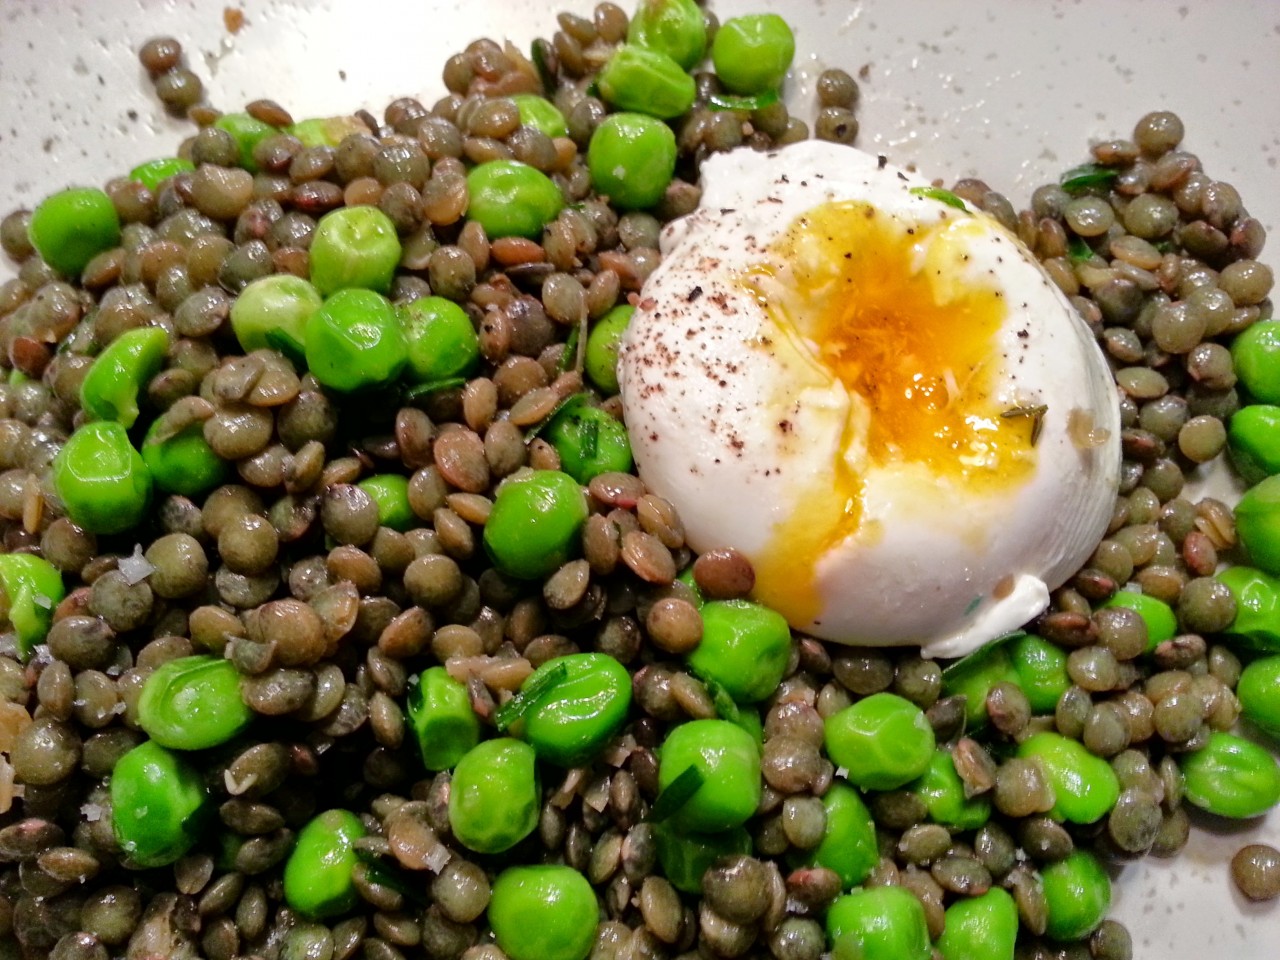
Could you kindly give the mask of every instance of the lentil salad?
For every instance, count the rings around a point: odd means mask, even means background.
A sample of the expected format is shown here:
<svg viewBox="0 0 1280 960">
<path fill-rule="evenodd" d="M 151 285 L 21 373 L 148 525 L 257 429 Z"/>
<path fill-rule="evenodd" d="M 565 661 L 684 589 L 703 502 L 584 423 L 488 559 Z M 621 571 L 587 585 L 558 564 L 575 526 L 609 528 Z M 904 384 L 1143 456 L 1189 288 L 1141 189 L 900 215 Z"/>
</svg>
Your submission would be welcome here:
<svg viewBox="0 0 1280 960">
<path fill-rule="evenodd" d="M 221 554 L 221 536 L 220 534 L 218 540 L 219 550 L 219 554 Z M 229 549 L 229 553 L 234 553 L 234 549 L 230 550 Z M 476 506 L 473 502 L 470 506 Z M 261 529 L 261 527 L 258 528 Z M 658 631 L 653 631 L 656 632 Z M 1015 712 L 1016 714 L 1016 709 Z"/>
</svg>

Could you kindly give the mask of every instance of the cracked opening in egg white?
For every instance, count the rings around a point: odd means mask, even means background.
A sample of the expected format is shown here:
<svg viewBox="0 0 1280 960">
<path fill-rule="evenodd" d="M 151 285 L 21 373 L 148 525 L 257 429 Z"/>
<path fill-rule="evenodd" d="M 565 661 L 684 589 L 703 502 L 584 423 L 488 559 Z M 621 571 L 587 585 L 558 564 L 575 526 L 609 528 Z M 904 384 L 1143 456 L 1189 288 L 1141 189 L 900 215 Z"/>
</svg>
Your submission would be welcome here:
<svg viewBox="0 0 1280 960">
<path fill-rule="evenodd" d="M 925 196 L 929 184 L 855 149 L 810 141 L 765 155 L 742 149 L 707 161 L 702 205 L 663 234 L 663 262 L 648 281 L 624 341 L 619 370 L 625 413 L 639 470 L 648 486 L 678 507 L 695 550 L 733 545 L 753 559 L 757 598 L 778 610 L 798 629 L 827 639 L 862 644 L 921 644 L 928 655 L 956 656 L 1020 625 L 1046 607 L 1049 593 L 1085 561 L 1108 524 L 1118 480 L 1118 405 L 1108 368 L 1090 333 L 1029 253 L 993 218 Z"/>
</svg>

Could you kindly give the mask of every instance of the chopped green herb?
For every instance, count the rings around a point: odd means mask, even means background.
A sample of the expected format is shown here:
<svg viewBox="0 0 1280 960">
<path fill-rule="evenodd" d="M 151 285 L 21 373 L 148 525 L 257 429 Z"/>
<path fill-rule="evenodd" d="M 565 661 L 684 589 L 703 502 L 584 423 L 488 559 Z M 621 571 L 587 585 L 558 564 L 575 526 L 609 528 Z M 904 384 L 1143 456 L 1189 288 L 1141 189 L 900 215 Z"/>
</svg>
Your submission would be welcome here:
<svg viewBox="0 0 1280 960">
<path fill-rule="evenodd" d="M 1109 186 L 1119 175 L 1118 169 L 1095 163 L 1087 163 L 1064 172 L 1060 179 L 1060 185 L 1069 193 L 1082 192 L 1091 188 Z"/>
<path fill-rule="evenodd" d="M 465 386 L 467 381 L 462 377 L 452 377 L 416 385 L 407 389 L 404 393 L 405 401 L 411 401 L 430 394 L 446 390 L 454 389 Z"/>
<path fill-rule="evenodd" d="M 690 766 L 683 771 L 658 795 L 651 810 L 649 820 L 656 823 L 667 819 L 684 807 L 705 782 L 705 776 L 697 766 Z"/>
<path fill-rule="evenodd" d="M 1002 412 L 1000 416 L 1004 419 L 1024 418 L 1031 418 L 1031 430 L 1030 441 L 1033 447 L 1037 442 L 1043 427 L 1043 419 L 1047 411 L 1047 405 L 1043 404 L 1012 407 Z"/>
<path fill-rule="evenodd" d="M 711 94 L 708 99 L 708 104 L 712 110 L 718 110 L 751 111 L 765 108 L 778 102 L 780 98 L 777 90 L 769 90 L 758 94 L 750 95 L 736 95 L 723 93 Z"/>
<path fill-rule="evenodd" d="M 953 193 L 945 189 L 936 187 L 914 187 L 909 190 L 910 194 L 936 200 L 954 208 L 966 211 L 968 209 L 963 200 Z"/>
<path fill-rule="evenodd" d="M 580 337 L 580 327 L 576 326 L 568 333 L 557 367 L 560 372 L 566 372 L 575 367 L 578 353 L 578 345 Z"/>
<path fill-rule="evenodd" d="M 530 683 L 499 708 L 494 715 L 495 725 L 500 732 L 504 732 L 525 716 L 531 706 L 547 692 L 566 678 L 568 674 L 567 664 L 559 663 Z"/>
<path fill-rule="evenodd" d="M 1085 239 L 1079 236 L 1073 235 L 1068 242 L 1068 255 L 1070 260 L 1074 263 L 1078 263 L 1088 261 L 1094 256 L 1094 252 Z"/>
</svg>

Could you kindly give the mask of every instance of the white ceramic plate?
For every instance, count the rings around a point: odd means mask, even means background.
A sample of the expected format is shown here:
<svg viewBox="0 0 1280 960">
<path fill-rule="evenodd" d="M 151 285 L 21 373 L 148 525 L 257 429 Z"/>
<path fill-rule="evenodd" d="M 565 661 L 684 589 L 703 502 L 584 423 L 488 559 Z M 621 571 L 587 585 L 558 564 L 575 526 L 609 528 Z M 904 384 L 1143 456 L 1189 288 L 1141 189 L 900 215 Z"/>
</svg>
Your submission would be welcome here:
<svg viewBox="0 0 1280 960">
<path fill-rule="evenodd" d="M 798 55 L 788 94 L 794 112 L 811 119 L 813 81 L 826 65 L 863 75 L 860 145 L 935 177 L 980 176 L 1021 205 L 1033 187 L 1085 158 L 1088 141 L 1129 135 L 1137 118 L 1151 109 L 1173 109 L 1187 122 L 1187 147 L 1201 156 L 1207 171 L 1238 186 L 1250 211 L 1272 231 L 1280 226 L 1280 97 L 1280 6 L 1273 1 L 1107 0 L 869 0 L 772 3 L 712 0 L 722 17 L 769 8 L 782 13 L 797 27 Z M 0 0 L 0 209 L 32 204 L 50 191 L 75 183 L 95 184 L 144 160 L 170 153 L 187 128 L 167 117 L 153 98 L 133 52 L 145 37 L 166 32 L 183 40 L 193 67 L 206 79 L 212 102 L 230 110 L 264 95 L 278 100 L 299 117 L 380 108 L 397 96 L 414 95 L 429 103 L 445 92 L 439 79 L 443 59 L 477 36 L 507 37 L 521 45 L 554 29 L 551 9 L 590 13 L 590 0 L 244 0 L 245 26 L 234 36 L 226 31 L 223 4 L 191 0 Z M 1180 859 L 1125 866 L 1116 885 L 1115 912 L 1133 930 L 1138 958 L 1272 960 L 1280 953 L 1280 907 L 1245 903 L 1229 882 L 1228 859 L 1247 837 L 1280 844 L 1280 813 L 1263 822 L 1200 829 Z M 1262 258 L 1277 266 L 1275 241 Z"/>
</svg>

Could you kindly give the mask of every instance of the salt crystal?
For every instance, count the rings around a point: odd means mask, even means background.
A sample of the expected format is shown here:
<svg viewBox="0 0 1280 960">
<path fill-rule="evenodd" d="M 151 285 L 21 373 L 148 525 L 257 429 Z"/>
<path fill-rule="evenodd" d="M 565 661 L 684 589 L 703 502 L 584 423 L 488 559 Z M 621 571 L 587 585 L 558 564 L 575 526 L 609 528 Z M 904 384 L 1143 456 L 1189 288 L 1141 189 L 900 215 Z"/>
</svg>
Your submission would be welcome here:
<svg viewBox="0 0 1280 960">
<path fill-rule="evenodd" d="M 136 544 L 132 555 L 120 559 L 117 565 L 118 569 L 130 586 L 135 585 L 146 579 L 156 568 L 144 556 L 141 544 Z"/>
<path fill-rule="evenodd" d="M 438 843 L 433 846 L 424 859 L 426 865 L 431 872 L 438 874 L 445 865 L 450 861 L 452 854 L 444 844 Z"/>
</svg>

